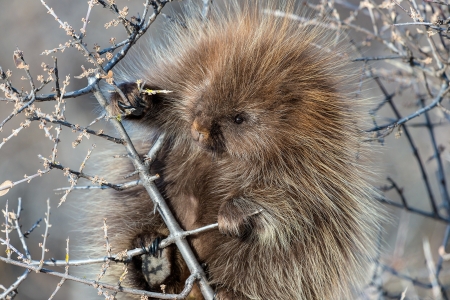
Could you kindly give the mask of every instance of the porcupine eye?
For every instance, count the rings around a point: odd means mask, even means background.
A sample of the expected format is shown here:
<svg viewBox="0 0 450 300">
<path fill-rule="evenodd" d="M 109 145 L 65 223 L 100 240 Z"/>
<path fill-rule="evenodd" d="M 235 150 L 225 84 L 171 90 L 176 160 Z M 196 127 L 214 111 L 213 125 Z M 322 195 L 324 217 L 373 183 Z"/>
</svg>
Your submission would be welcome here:
<svg viewBox="0 0 450 300">
<path fill-rule="evenodd" d="M 234 118 L 234 122 L 237 124 L 241 124 L 243 123 L 244 119 L 240 114 L 237 114 Z"/>
</svg>

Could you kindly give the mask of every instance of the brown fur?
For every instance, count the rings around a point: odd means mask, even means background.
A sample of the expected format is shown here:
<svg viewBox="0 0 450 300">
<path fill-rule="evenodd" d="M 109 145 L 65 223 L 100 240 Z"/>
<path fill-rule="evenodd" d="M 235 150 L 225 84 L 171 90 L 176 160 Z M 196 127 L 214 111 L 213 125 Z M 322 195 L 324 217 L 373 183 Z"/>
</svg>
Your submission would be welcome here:
<svg viewBox="0 0 450 300">
<path fill-rule="evenodd" d="M 219 221 L 219 229 L 192 236 L 189 240 L 199 261 L 206 264 L 209 280 L 217 292 L 217 299 L 350 299 L 363 277 L 374 248 L 374 235 L 378 227 L 379 213 L 373 202 L 374 192 L 369 183 L 370 173 L 366 161 L 368 147 L 362 143 L 360 107 L 358 101 L 347 94 L 349 79 L 341 48 L 331 45 L 333 38 L 321 28 L 310 26 L 300 27 L 298 22 L 261 13 L 261 5 L 251 9 L 246 4 L 213 14 L 205 24 L 196 16 L 187 17 L 185 29 L 173 24 L 167 45 L 140 55 L 121 72 L 125 82 L 121 86 L 135 110 L 130 120 L 134 128 L 132 138 L 145 155 L 149 142 L 162 131 L 166 132 L 166 142 L 152 170 L 163 176 L 158 184 L 181 226 L 187 231 Z M 110 239 L 116 250 L 131 249 L 143 243 L 147 246 L 158 236 L 165 237 L 168 233 L 160 217 L 153 214 L 153 205 L 142 187 L 126 192 L 113 192 L 102 203 L 106 208 L 110 229 Z M 160 264 L 170 265 L 171 274 L 162 282 L 167 285 L 166 292 L 180 292 L 188 273 L 175 247 L 166 248 Z M 142 273 L 142 259 L 136 258 L 131 280 L 134 285 L 159 291 L 159 283 L 149 286 Z M 106 162 L 106 173 L 123 175 L 130 171 L 130 164 L 116 160 Z M 144 80 L 145 88 L 170 90 L 169 94 L 146 95 L 137 89 L 136 79 Z M 119 113 L 119 103 L 123 102 L 117 94 L 111 94 L 111 103 Z"/>
</svg>

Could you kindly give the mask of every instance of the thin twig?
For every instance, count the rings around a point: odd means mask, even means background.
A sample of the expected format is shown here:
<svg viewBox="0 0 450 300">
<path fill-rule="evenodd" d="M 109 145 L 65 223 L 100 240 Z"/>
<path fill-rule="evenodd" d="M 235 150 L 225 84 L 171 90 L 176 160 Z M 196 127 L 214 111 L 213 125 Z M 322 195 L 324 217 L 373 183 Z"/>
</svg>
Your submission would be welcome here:
<svg viewBox="0 0 450 300">
<path fill-rule="evenodd" d="M 65 191 L 69 189 L 76 190 L 80 190 L 101 189 L 108 189 L 112 188 L 116 190 L 121 191 L 141 185 L 141 180 L 135 180 L 133 181 L 132 181 L 120 184 L 113 184 L 113 186 L 106 185 L 94 186 L 76 186 L 72 188 L 70 187 L 66 187 L 55 189 L 53 190 L 56 191 Z M 150 178 L 151 180 L 155 180 L 161 177 L 157 174 Z"/>
<path fill-rule="evenodd" d="M 445 95 L 450 91 L 449 85 L 447 81 L 446 81 L 441 85 L 441 89 L 439 93 L 433 101 L 428 105 L 418 110 L 414 113 L 409 115 L 389 124 L 379 126 L 368 130 L 369 132 L 373 131 L 377 131 L 385 129 L 391 129 L 398 126 L 402 125 L 407 122 L 419 116 L 435 107 L 443 100 Z"/>
<path fill-rule="evenodd" d="M 5 226 L 5 234 L 6 238 L 5 242 L 6 246 L 6 250 L 7 258 L 9 259 L 11 258 L 11 254 L 12 252 L 10 243 L 9 234 L 11 230 L 10 227 L 9 222 L 8 204 L 8 200 L 6 200 L 5 211 L 4 210 Z"/>
<path fill-rule="evenodd" d="M 27 244 L 25 240 L 25 235 L 22 233 L 21 228 L 19 223 L 20 221 L 21 212 L 22 208 L 22 200 L 20 197 L 18 200 L 18 208 L 14 222 L 15 222 L 15 228 L 20 240 L 22 244 L 23 249 L 25 252 L 26 257 L 31 261 L 31 255 L 28 248 Z M 34 229 L 32 229 L 28 232 L 30 232 Z"/>
<path fill-rule="evenodd" d="M 11 284 L 9 288 L 5 289 L 3 293 L 0 294 L 0 299 L 8 299 L 7 296 L 16 291 L 19 286 L 28 276 L 28 274 L 32 271 L 27 269 L 22 275 L 18 277 L 16 281 L 12 284 Z"/>
<path fill-rule="evenodd" d="M 66 260 L 65 273 L 63 273 L 67 276 L 69 273 L 69 238 L 67 238 L 66 241 Z M 66 279 L 64 276 L 57 285 L 57 286 L 54 291 L 49 298 L 49 300 L 53 299 L 56 294 L 59 290 L 66 280 Z"/>
<path fill-rule="evenodd" d="M 45 254 L 48 250 L 47 248 L 46 250 L 46 244 L 48 235 L 48 231 L 51 226 L 50 221 L 50 199 L 47 199 L 47 209 L 46 216 L 44 219 L 45 225 L 45 231 L 43 237 L 43 242 L 38 245 L 42 248 L 41 255 L 41 259 L 38 268 L 37 272 L 38 271 L 43 267 L 44 262 Z"/>
<path fill-rule="evenodd" d="M 30 229 L 23 233 L 24 237 L 27 238 L 34 230 L 35 229 L 39 226 L 39 224 L 42 220 L 42 218 L 41 218 L 35 222 Z"/>
<path fill-rule="evenodd" d="M 423 241 L 423 249 L 426 261 L 427 269 L 428 269 L 429 277 L 432 287 L 432 291 L 435 299 L 441 299 L 443 298 L 441 292 L 437 277 L 436 276 L 436 272 L 432 256 L 430 245 L 428 239 L 425 238 Z"/>
</svg>

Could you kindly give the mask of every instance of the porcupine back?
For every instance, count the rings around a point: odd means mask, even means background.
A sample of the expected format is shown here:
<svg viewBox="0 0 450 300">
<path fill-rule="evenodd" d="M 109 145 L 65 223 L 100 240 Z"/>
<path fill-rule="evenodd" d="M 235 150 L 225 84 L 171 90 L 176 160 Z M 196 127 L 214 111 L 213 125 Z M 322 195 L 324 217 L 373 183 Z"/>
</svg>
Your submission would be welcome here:
<svg viewBox="0 0 450 300">
<path fill-rule="evenodd" d="M 351 95 L 353 72 L 348 66 L 347 49 L 336 43 L 335 34 L 327 23 L 304 25 L 290 15 L 273 14 L 276 6 L 246 2 L 238 5 L 234 0 L 226 9 L 215 11 L 206 22 L 190 8 L 182 25 L 170 23 L 165 43 L 159 46 L 140 47 L 115 75 L 116 82 L 121 75 L 121 88 L 133 105 L 144 107 L 142 115 L 130 119 L 128 127 L 142 154 L 148 151 L 148 142 L 161 132 L 165 132 L 167 139 L 154 168 L 162 177 L 158 184 L 182 227 L 189 231 L 218 221 L 220 229 L 193 236 L 189 240 L 200 262 L 206 264 L 209 278 L 220 299 L 349 299 L 360 284 L 374 251 L 375 234 L 378 229 L 379 210 L 373 202 L 375 194 L 370 182 L 373 175 L 368 159 L 373 147 L 363 142 L 364 102 Z M 109 222 L 110 240 L 115 249 L 130 249 L 169 233 L 158 216 L 154 216 L 152 203 L 142 187 L 129 191 L 96 196 Z M 167 284 L 169 292 L 179 292 L 187 275 L 186 267 L 175 249 L 168 249 L 165 254 L 168 277 L 160 283 Z M 115 175 L 133 172 L 126 160 L 104 161 L 104 173 Z M 131 271 L 130 281 L 135 285 L 150 289 L 148 282 L 139 261 Z M 135 80 L 142 80 L 147 88 L 172 91 L 168 94 L 142 95 L 136 88 Z M 113 93 L 111 103 L 119 113 L 119 97 Z M 293 5 L 289 2 L 281 8 L 290 13 Z"/>
</svg>

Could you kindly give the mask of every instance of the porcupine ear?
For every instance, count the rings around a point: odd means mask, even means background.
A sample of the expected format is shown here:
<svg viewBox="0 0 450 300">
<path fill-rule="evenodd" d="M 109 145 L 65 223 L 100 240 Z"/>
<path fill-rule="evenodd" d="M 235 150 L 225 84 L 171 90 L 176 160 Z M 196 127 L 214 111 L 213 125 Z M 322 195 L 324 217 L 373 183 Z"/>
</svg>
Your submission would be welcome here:
<svg viewBox="0 0 450 300">
<path fill-rule="evenodd" d="M 125 82 L 118 85 L 119 88 L 123 94 L 123 96 L 117 91 L 112 91 L 110 99 L 110 103 L 113 115 L 126 115 L 127 118 L 142 118 L 154 106 L 161 102 L 164 93 L 168 92 L 164 90 L 147 84 L 141 85 L 135 82 Z M 124 95 L 126 99 L 123 98 Z"/>
</svg>

